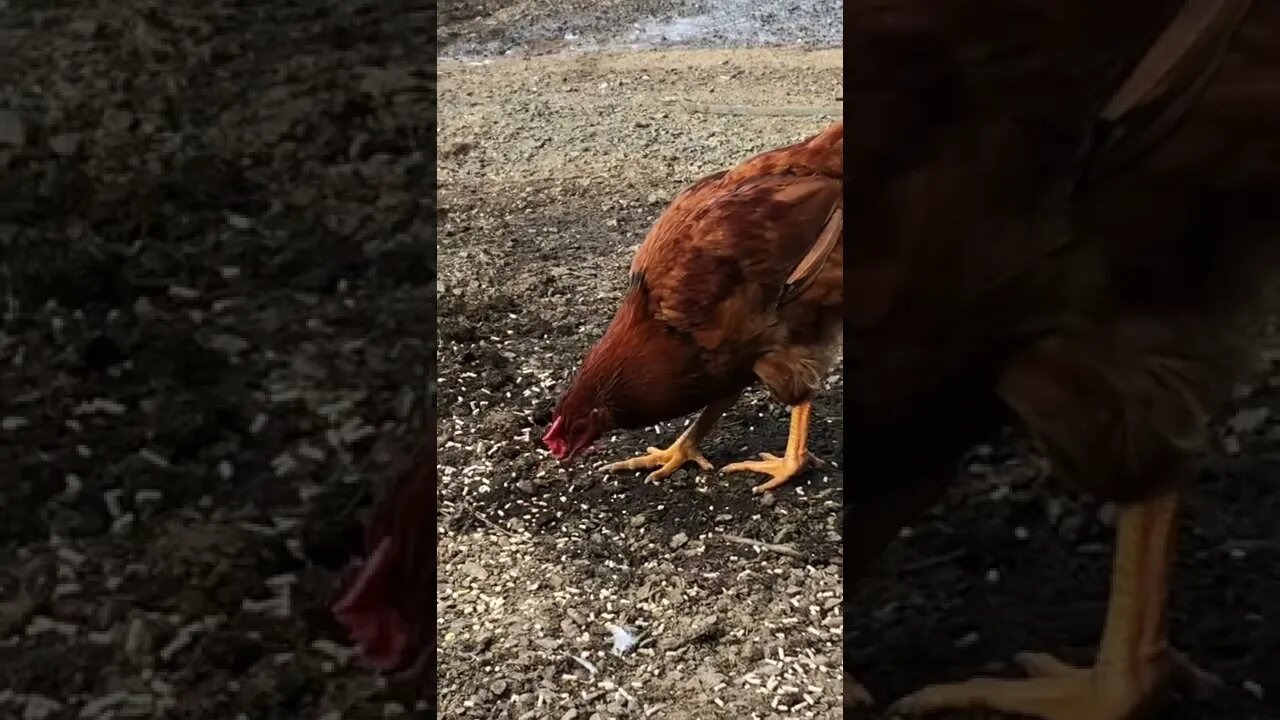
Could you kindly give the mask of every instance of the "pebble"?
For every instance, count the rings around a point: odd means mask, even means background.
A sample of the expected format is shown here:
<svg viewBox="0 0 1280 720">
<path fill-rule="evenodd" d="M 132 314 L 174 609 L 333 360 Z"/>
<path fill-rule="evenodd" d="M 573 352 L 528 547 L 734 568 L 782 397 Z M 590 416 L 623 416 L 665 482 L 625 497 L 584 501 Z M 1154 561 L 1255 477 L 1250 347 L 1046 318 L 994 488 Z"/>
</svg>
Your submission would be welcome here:
<svg viewBox="0 0 1280 720">
<path fill-rule="evenodd" d="M 96 19 L 88 18 L 80 18 L 71 22 L 68 27 L 72 32 L 83 38 L 92 38 L 97 35 L 100 25 Z"/>
<path fill-rule="evenodd" d="M 1226 435 L 1222 440 L 1221 445 L 1223 452 L 1230 456 L 1238 455 L 1242 451 L 1240 439 L 1234 435 Z"/>
<path fill-rule="evenodd" d="M 78 153 L 81 146 L 81 136 L 77 133 L 61 133 L 50 138 L 48 142 L 51 150 L 56 154 L 62 157 L 69 157 Z"/>
<path fill-rule="evenodd" d="M 25 631 L 28 636 L 32 636 L 50 632 L 60 634 L 66 637 L 74 637 L 78 631 L 78 627 L 73 624 L 56 620 L 45 616 L 36 616 L 28 624 Z"/>
<path fill-rule="evenodd" d="M 1266 424 L 1271 412 L 1268 407 L 1244 408 L 1228 420 L 1227 424 L 1239 434 L 1251 434 L 1256 432 Z"/>
<path fill-rule="evenodd" d="M 64 479 L 64 488 L 62 494 L 63 499 L 70 501 L 76 500 L 83 488 L 83 481 L 77 474 L 68 474 Z"/>
<path fill-rule="evenodd" d="M 140 489 L 135 494 L 135 503 L 140 504 L 144 504 L 158 502 L 163 498 L 163 494 L 160 490 L 154 489 Z"/>
<path fill-rule="evenodd" d="M 56 553 L 58 558 L 69 565 L 77 566 L 84 562 L 85 558 L 84 554 L 72 548 L 65 546 L 60 546 Z"/>
<path fill-rule="evenodd" d="M 15 112 L 6 110 L 0 110 L 0 144 L 15 147 L 22 147 L 26 141 L 26 125 L 22 117 Z"/>
<path fill-rule="evenodd" d="M 1108 502 L 1101 505 L 1098 511 L 1098 520 L 1104 527 L 1111 528 L 1115 527 L 1118 517 L 1119 508 L 1115 503 Z"/>
<path fill-rule="evenodd" d="M 151 657 L 154 647 L 154 636 L 144 618 L 137 617 L 131 621 L 126 632 L 123 647 L 124 656 L 135 663 L 140 664 Z"/>
<path fill-rule="evenodd" d="M 102 716 L 107 711 L 125 702 L 129 695 L 126 691 L 120 690 L 95 699 L 83 706 L 79 715 L 82 718 L 96 718 Z"/>
<path fill-rule="evenodd" d="M 63 705 L 59 702 L 43 696 L 35 695 L 28 695 L 26 703 L 23 710 L 22 720 L 44 720 L 52 715 L 62 709 Z"/>
<path fill-rule="evenodd" d="M 672 549 L 678 549 L 686 544 L 689 539 L 686 533 L 680 532 L 671 537 L 669 544 Z"/>
<path fill-rule="evenodd" d="M 137 455 L 148 462 L 157 467 L 164 468 L 170 467 L 169 461 L 152 450 L 144 448 L 137 451 Z"/>
<path fill-rule="evenodd" d="M 113 521 L 111 529 L 112 533 L 118 535 L 124 535 L 130 532 L 134 526 L 135 520 L 135 515 L 131 512 L 120 516 Z"/>
</svg>

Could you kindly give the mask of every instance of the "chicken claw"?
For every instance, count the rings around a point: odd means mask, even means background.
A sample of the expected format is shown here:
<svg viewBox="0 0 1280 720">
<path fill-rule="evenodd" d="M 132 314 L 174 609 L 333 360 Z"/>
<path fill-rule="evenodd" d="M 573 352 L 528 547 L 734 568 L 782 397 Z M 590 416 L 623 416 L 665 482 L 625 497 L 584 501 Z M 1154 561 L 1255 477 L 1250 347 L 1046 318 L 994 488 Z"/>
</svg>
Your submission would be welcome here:
<svg viewBox="0 0 1280 720">
<path fill-rule="evenodd" d="M 1117 546 L 1107 620 L 1094 668 L 1077 668 L 1046 654 L 1029 653 L 1018 656 L 1016 661 L 1032 679 L 1012 680 L 981 678 L 955 683 L 930 686 L 896 703 L 891 712 L 914 716 L 949 709 L 987 709 L 1046 720 L 1133 720 L 1144 715 L 1170 683 L 1192 697 L 1202 697 L 1221 684 L 1217 678 L 1195 667 L 1189 660 L 1169 647 L 1165 639 L 1166 591 L 1176 528 L 1177 491 L 1122 510 L 1117 533 Z"/>
<path fill-rule="evenodd" d="M 782 457 L 767 453 L 759 453 L 761 460 L 736 462 L 721 468 L 721 473 L 752 472 L 770 475 L 773 479 L 752 488 L 753 493 L 758 494 L 769 491 L 786 483 L 810 465 L 820 466 L 825 463 L 808 452 L 806 448 L 811 405 L 808 401 L 793 407 L 787 449 Z"/>
<path fill-rule="evenodd" d="M 649 447 L 645 455 L 607 465 L 601 468 L 608 472 L 654 468 L 658 468 L 647 476 L 646 481 L 655 481 L 668 477 L 689 462 L 694 462 L 705 471 L 710 471 L 715 468 L 703 455 L 700 450 L 700 443 L 717 421 L 736 400 L 736 396 L 721 399 L 706 406 L 695 421 L 666 449 Z"/>
<path fill-rule="evenodd" d="M 721 473 L 752 472 L 769 475 L 773 479 L 753 487 L 752 492 L 756 494 L 767 492 L 788 482 L 806 468 L 815 458 L 807 454 L 798 458 L 786 456 L 780 457 L 770 453 L 759 453 L 760 460 L 735 462 L 725 466 L 721 469 Z"/>
<path fill-rule="evenodd" d="M 913 716 L 951 709 L 994 709 L 1046 720 L 1132 720 L 1143 715 L 1166 682 L 1178 687 L 1192 697 L 1203 698 L 1220 686 L 1221 681 L 1190 663 L 1185 657 L 1169 649 L 1162 663 L 1147 669 L 1145 682 L 1134 683 L 1132 679 L 1093 669 L 1072 666 L 1050 655 L 1039 653 L 1022 653 L 1014 660 L 1032 679 L 1008 680 L 984 678 L 927 687 L 895 703 L 890 712 L 895 715 Z"/>
<path fill-rule="evenodd" d="M 602 469 L 610 472 L 657 468 L 647 476 L 646 481 L 656 481 L 670 476 L 689 462 L 694 462 L 705 471 L 711 471 L 714 467 L 702 454 L 697 444 L 681 436 L 668 448 L 648 447 L 645 455 L 606 465 Z"/>
</svg>

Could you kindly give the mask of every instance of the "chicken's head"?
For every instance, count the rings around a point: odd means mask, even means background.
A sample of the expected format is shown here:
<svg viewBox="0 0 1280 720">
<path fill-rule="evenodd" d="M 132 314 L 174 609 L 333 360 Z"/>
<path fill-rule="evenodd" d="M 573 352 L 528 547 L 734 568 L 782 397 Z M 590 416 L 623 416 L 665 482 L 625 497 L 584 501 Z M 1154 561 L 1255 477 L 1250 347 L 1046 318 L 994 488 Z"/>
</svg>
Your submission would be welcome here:
<svg viewBox="0 0 1280 720">
<path fill-rule="evenodd" d="M 542 440 L 556 459 L 564 461 L 570 460 L 588 448 L 603 434 L 614 427 L 612 416 L 608 409 L 600 405 L 595 405 L 577 392 L 571 391 L 556 405 L 551 425 Z"/>
<path fill-rule="evenodd" d="M 651 426 L 689 413 L 726 394 L 725 378 L 710 375 L 698 345 L 685 334 L 674 331 L 650 313 L 642 291 L 635 285 L 624 299 L 604 336 L 589 350 L 566 392 L 553 411 L 551 424 L 543 440 L 553 456 L 562 461 L 569 460 L 586 450 L 604 434 L 616 429 L 633 429 Z M 731 386 L 740 379 L 735 376 L 728 379 Z"/>
</svg>

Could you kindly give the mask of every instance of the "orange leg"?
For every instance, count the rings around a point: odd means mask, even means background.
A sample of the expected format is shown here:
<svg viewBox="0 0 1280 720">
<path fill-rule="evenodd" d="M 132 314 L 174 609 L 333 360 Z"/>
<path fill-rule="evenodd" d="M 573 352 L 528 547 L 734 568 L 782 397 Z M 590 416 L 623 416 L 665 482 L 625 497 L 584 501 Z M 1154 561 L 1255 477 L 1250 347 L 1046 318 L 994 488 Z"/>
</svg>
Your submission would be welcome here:
<svg viewBox="0 0 1280 720">
<path fill-rule="evenodd" d="M 1022 654 L 1017 657 L 1018 664 L 1034 678 L 1027 680 L 978 679 L 928 687 L 898 702 L 893 709 L 903 715 L 925 714 L 946 709 L 985 709 L 1049 720 L 1130 720 L 1143 716 L 1170 680 L 1199 691 L 1210 689 L 1219 681 L 1196 668 L 1166 644 L 1166 608 L 1170 571 L 1175 548 L 1178 493 L 1174 492 L 1124 510 L 1120 516 L 1110 602 L 1100 646 L 1094 668 L 1076 668 L 1045 654 Z"/>
<path fill-rule="evenodd" d="M 770 475 L 772 479 L 753 488 L 753 492 L 758 494 L 771 490 L 788 482 L 810 464 L 821 464 L 818 460 L 807 451 L 807 441 L 812 405 L 807 401 L 793 407 L 787 446 L 783 456 L 779 457 L 769 453 L 761 453 L 759 461 L 744 461 L 730 464 L 721 469 L 722 473 L 752 472 Z"/>
<path fill-rule="evenodd" d="M 606 465 L 601 469 L 611 472 L 656 468 L 646 479 L 652 481 L 668 477 L 689 462 L 695 463 L 705 471 L 711 471 L 714 467 L 701 453 L 699 445 L 718 420 L 736 401 L 736 396 L 709 404 L 690 427 L 683 433 L 667 448 L 648 447 L 646 455 Z"/>
</svg>

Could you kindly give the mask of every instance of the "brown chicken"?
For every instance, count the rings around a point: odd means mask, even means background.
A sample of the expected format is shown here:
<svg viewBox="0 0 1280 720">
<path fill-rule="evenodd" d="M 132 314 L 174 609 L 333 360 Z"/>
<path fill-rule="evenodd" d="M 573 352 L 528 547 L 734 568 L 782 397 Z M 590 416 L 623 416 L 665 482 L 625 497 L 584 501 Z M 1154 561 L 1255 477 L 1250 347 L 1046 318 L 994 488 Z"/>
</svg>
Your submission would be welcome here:
<svg viewBox="0 0 1280 720">
<path fill-rule="evenodd" d="M 341 598 L 333 607 L 334 614 L 353 636 L 366 663 L 401 683 L 411 685 L 422 695 L 432 686 L 430 673 L 434 671 L 436 645 L 434 624 L 435 558 L 431 550 L 434 537 L 436 451 L 433 437 L 419 444 L 405 471 L 397 476 L 377 503 L 366 527 L 367 558 L 349 568 L 349 581 Z"/>
<path fill-rule="evenodd" d="M 729 464 L 722 472 L 758 472 L 772 477 L 753 489 L 760 493 L 783 485 L 816 459 L 806 450 L 812 400 L 839 348 L 842 320 L 842 207 L 843 123 L 837 123 L 808 140 L 758 155 L 733 169 L 704 178 L 678 195 L 653 225 L 631 264 L 629 286 L 608 330 L 587 355 L 570 388 L 557 405 L 544 441 L 556 458 L 570 459 L 611 429 L 645 427 L 703 409 L 696 421 L 667 449 L 649 448 L 647 455 L 607 466 L 611 470 L 655 469 L 649 479 L 665 478 L 689 462 L 711 470 L 699 447 L 709 430 L 745 389 L 759 381 L 775 399 L 793 407 L 789 439 L 783 456 L 761 453 L 761 460 Z"/>
<path fill-rule="evenodd" d="M 1168 645 L 1165 624 L 1179 499 L 1211 440 L 1209 421 L 1252 362 L 1248 351 L 1280 261 L 1280 3 L 1240 0 L 985 0 L 856 0 L 846 6 L 846 122 L 851 125 L 848 208 L 857 234 L 848 268 L 845 422 L 860 472 L 848 481 L 845 529 L 853 578 L 899 526 L 936 499 L 963 451 L 1013 418 L 1043 446 L 1059 479 L 1121 505 L 1110 602 L 1093 668 L 1074 668 L 1042 653 L 1018 657 L 1031 680 L 980 679 L 926 688 L 896 704 L 907 715 L 952 708 L 983 708 L 1052 720 L 1120 720 L 1141 716 L 1171 680 L 1205 687 L 1213 682 Z"/>
</svg>

